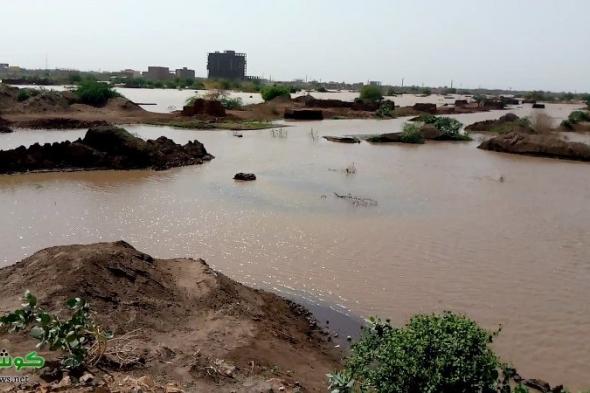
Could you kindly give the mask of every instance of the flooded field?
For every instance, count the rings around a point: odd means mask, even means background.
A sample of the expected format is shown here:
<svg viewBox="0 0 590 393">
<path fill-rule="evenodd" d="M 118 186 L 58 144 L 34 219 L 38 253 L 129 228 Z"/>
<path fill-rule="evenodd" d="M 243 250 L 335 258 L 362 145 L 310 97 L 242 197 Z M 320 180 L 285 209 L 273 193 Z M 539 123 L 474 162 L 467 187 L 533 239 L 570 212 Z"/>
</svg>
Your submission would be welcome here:
<svg viewBox="0 0 590 393">
<path fill-rule="evenodd" d="M 289 123 L 289 127 L 243 133 L 243 138 L 237 138 L 229 131 L 190 131 L 164 127 L 130 126 L 126 128 L 145 139 L 165 135 L 181 143 L 198 138 L 216 158 L 207 164 L 164 171 L 106 171 L 0 176 L 0 212 L 4 222 L 0 229 L 1 265 L 11 264 L 46 246 L 124 239 L 141 250 L 158 257 L 203 257 L 215 268 L 244 283 L 285 293 L 296 293 L 359 315 L 391 317 L 394 323 L 401 323 L 414 313 L 447 310 L 464 311 L 489 328 L 504 327 L 496 346 L 523 374 L 578 388 L 587 387 L 590 373 L 590 245 L 590 164 L 494 153 L 476 149 L 480 135 L 472 142 L 460 143 L 435 142 L 418 145 L 335 144 L 321 139 L 326 135 L 345 135 L 400 131 L 404 119 L 386 120 L 332 120 L 320 122 Z M 0 135 L 0 148 L 78 138 L 86 131 L 17 130 L 14 134 Z M 503 111 L 454 116 L 466 124 L 499 117 Z M 550 105 L 547 112 L 557 123 L 574 108 L 568 105 Z M 259 180 L 249 183 L 235 183 L 231 177 L 239 171 L 255 172 Z M 353 203 L 334 194 L 362 197 L 367 203 Z M 520 115 L 531 114 L 530 106 L 511 110 Z M 356 173 L 347 175 L 346 168 L 355 166 Z"/>
</svg>

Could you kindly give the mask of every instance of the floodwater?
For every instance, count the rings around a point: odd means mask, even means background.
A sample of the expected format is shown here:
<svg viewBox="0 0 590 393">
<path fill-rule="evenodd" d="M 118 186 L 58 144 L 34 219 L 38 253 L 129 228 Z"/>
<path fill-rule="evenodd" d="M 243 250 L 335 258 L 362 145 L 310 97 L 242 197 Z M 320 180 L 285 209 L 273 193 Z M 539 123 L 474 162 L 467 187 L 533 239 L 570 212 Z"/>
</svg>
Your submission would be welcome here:
<svg viewBox="0 0 590 393">
<path fill-rule="evenodd" d="M 295 293 L 361 316 L 380 315 L 400 325 L 415 313 L 451 310 L 467 313 L 488 328 L 504 326 L 495 348 L 524 375 L 580 388 L 590 388 L 590 164 L 488 152 L 476 149 L 478 134 L 473 142 L 434 142 L 418 145 L 337 144 L 325 141 L 320 136 L 400 131 L 404 119 L 386 120 L 328 120 L 320 122 L 289 123 L 289 127 L 243 133 L 243 138 L 237 138 L 229 131 L 194 131 L 145 126 L 126 127 L 144 139 L 165 135 L 180 143 L 198 138 L 216 158 L 207 164 L 162 171 L 107 171 L 0 176 L 0 233 L 1 265 L 9 265 L 47 246 L 124 239 L 143 251 L 158 257 L 203 257 L 216 269 L 246 284 L 286 293 Z M 0 136 L 0 149 L 26 144 L 82 137 L 84 131 L 21 130 Z M 455 116 L 465 123 L 500 117 L 501 111 Z M 557 122 L 574 108 L 567 105 L 549 105 L 547 111 Z M 254 172 L 259 179 L 249 183 L 235 183 L 231 177 L 239 171 Z M 335 193 L 365 198 L 358 203 L 336 197 Z M 522 116 L 532 112 L 529 106 L 512 110 Z M 356 168 L 355 174 L 347 174 L 345 168 Z"/>
</svg>

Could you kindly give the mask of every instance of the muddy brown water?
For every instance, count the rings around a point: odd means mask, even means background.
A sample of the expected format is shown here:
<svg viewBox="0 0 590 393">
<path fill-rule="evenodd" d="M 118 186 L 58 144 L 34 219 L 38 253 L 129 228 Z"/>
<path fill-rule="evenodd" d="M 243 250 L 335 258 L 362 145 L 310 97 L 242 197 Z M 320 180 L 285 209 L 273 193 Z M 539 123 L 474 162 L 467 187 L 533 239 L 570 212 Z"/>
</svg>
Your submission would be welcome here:
<svg viewBox="0 0 590 393">
<path fill-rule="evenodd" d="M 477 141 L 465 143 L 434 142 L 418 146 L 329 143 L 321 135 L 344 135 L 399 131 L 404 119 L 382 121 L 357 120 L 293 123 L 283 129 L 246 132 L 238 139 L 229 131 L 194 131 L 144 126 L 127 127 L 144 139 L 166 135 L 181 143 L 198 138 L 216 158 L 207 164 L 164 171 L 111 171 L 32 174 L 0 176 L 0 264 L 9 265 L 47 246 L 124 239 L 141 250 L 158 257 L 203 257 L 215 268 L 246 284 L 301 297 L 316 304 L 328 304 L 336 310 L 363 316 L 380 315 L 399 325 L 415 313 L 448 310 L 465 312 L 488 328 L 504 327 L 495 347 L 506 360 L 510 360 L 524 375 L 580 388 L 590 388 L 590 164 L 505 154 L 476 150 Z M 84 131 L 19 130 L 12 134 L 0 135 L 0 149 L 35 143 L 78 138 Z M 336 192 L 375 200 L 377 205 L 362 206 L 334 196 Z M 456 116 L 465 123 L 498 117 L 502 111 Z M 572 110 L 572 106 L 558 105 L 546 109 L 557 121 Z M 256 182 L 236 183 L 232 179 L 235 172 L 256 172 Z M 520 115 L 532 112 L 528 106 L 513 110 Z M 354 163 L 355 175 L 344 171 Z"/>
</svg>

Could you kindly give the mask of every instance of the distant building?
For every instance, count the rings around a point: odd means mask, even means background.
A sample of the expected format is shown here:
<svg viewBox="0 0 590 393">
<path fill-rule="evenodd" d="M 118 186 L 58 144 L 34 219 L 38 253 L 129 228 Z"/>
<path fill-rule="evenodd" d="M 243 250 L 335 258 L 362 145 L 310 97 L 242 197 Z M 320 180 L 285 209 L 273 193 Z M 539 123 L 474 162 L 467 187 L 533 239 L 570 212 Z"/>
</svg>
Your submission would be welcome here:
<svg viewBox="0 0 590 393">
<path fill-rule="evenodd" d="M 181 69 L 176 69 L 176 73 L 175 71 L 176 78 L 183 79 L 194 79 L 195 77 L 195 71 L 191 69 L 186 69 L 188 68 L 184 67 Z"/>
<path fill-rule="evenodd" d="M 8 70 L 9 66 L 9 64 L 7 63 L 0 63 L 0 71 L 4 71 Z"/>
<path fill-rule="evenodd" d="M 208 72 L 208 77 L 211 79 L 219 78 L 220 79 L 245 79 L 246 73 L 246 53 L 237 53 L 232 50 L 227 50 L 223 52 L 214 52 L 208 54 L 208 62 L 207 66 Z"/>
<path fill-rule="evenodd" d="M 374 86 L 381 86 L 382 84 L 382 82 L 380 81 L 369 81 L 369 85 Z"/>
<path fill-rule="evenodd" d="M 168 67 L 153 66 L 149 66 L 148 71 L 143 74 L 146 79 L 157 81 L 169 80 L 171 77 L 171 75 Z"/>
<path fill-rule="evenodd" d="M 130 69 L 125 69 L 120 72 L 121 75 L 128 78 L 137 78 L 141 77 L 141 72 L 136 70 Z"/>
</svg>

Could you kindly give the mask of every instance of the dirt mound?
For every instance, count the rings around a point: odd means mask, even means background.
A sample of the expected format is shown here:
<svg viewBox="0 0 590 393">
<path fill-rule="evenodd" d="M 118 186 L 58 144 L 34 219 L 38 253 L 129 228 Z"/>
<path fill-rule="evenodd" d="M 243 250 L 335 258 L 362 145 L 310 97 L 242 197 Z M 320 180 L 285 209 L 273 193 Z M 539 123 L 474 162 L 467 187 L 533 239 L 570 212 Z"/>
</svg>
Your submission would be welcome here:
<svg viewBox="0 0 590 393">
<path fill-rule="evenodd" d="M 0 133 L 10 133 L 14 131 L 9 127 L 10 126 L 10 122 L 5 119 L 1 117 L 0 118 Z"/>
<path fill-rule="evenodd" d="M 115 356 L 107 355 L 101 363 L 104 368 L 111 369 L 110 377 L 120 381 L 125 376 L 147 375 L 160 384 L 175 382 L 189 391 L 249 392 L 262 386 L 272 377 L 279 378 L 284 391 L 290 391 L 300 383 L 303 391 L 325 391 L 325 373 L 338 366 L 334 356 L 315 332 L 306 312 L 278 296 L 246 287 L 213 270 L 203 260 L 183 259 L 157 259 L 136 250 L 127 243 L 121 242 L 52 247 L 41 251 L 12 266 L 0 269 L 0 279 L 3 284 L 4 295 L 0 301 L 0 311 L 5 312 L 18 308 L 25 287 L 40 298 L 41 306 L 53 312 L 63 312 L 65 300 L 72 297 L 81 297 L 89 301 L 96 314 L 95 318 L 102 326 L 113 330 L 115 337 L 107 346 L 107 353 L 126 332 L 135 332 L 132 340 L 127 343 L 127 357 L 136 360 L 125 365 Z M 24 334 L 10 336 L 8 351 L 34 347 L 33 339 Z M 51 360 L 57 354 L 44 351 L 42 355 Z M 92 370 L 100 379 L 102 374 L 97 370 Z"/>
<path fill-rule="evenodd" d="M 288 108 L 290 109 L 285 109 L 284 116 L 285 119 L 300 120 L 323 120 L 324 116 L 323 115 L 323 111 L 319 109 L 294 109 Z"/>
<path fill-rule="evenodd" d="M 590 161 L 590 145 L 578 142 L 571 142 L 565 141 L 552 134 L 525 134 L 513 132 L 505 134 L 499 135 L 480 144 L 477 148 L 487 150 L 517 154 L 531 155 L 555 158 L 585 161 Z"/>
<path fill-rule="evenodd" d="M 495 120 L 487 120 L 474 123 L 466 127 L 465 130 L 469 131 L 490 132 L 507 133 L 511 132 L 526 133 L 535 133 L 534 129 L 530 125 L 525 119 L 521 119 L 516 115 L 512 113 L 508 113 Z"/>
<path fill-rule="evenodd" d="M 145 109 L 136 104 L 128 99 L 124 97 L 113 97 L 115 98 L 110 98 L 104 108 L 111 111 L 128 112 L 145 112 Z"/>
<path fill-rule="evenodd" d="M 28 148 L 21 146 L 14 150 L 0 151 L 0 173 L 6 173 L 47 170 L 88 169 L 133 169 L 150 168 L 161 170 L 179 166 L 201 164 L 205 160 L 209 160 L 214 157 L 209 155 L 202 144 L 195 140 L 182 146 L 163 136 L 155 140 L 146 141 L 133 135 L 121 128 L 107 126 L 90 128 L 84 138 L 73 142 L 47 143 L 42 146 L 36 143 Z"/>
<path fill-rule="evenodd" d="M 225 109 L 220 101 L 216 100 L 210 100 L 199 98 L 193 100 L 193 102 L 183 107 L 182 114 L 184 116 L 195 116 L 202 115 L 216 117 L 224 117 L 226 113 Z"/>
</svg>

